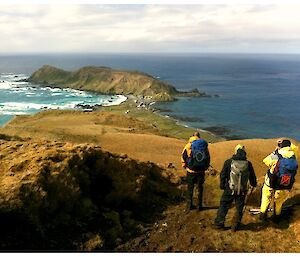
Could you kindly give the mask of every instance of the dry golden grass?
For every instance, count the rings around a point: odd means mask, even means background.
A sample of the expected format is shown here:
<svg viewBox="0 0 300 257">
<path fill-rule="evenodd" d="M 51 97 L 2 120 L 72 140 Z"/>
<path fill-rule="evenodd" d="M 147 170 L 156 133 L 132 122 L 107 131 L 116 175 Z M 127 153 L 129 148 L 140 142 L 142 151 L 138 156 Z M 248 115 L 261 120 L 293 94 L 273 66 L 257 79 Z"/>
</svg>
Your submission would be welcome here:
<svg viewBox="0 0 300 257">
<path fill-rule="evenodd" d="M 186 172 L 181 168 L 180 159 L 181 152 L 187 141 L 188 137 L 174 138 L 174 134 L 170 133 L 169 137 L 162 136 L 159 126 L 152 126 L 152 123 L 143 121 L 142 119 L 127 115 L 121 112 L 103 111 L 88 113 L 73 111 L 48 111 L 29 117 L 19 117 L 0 130 L 0 134 L 4 133 L 10 135 L 55 141 L 62 141 L 76 143 L 92 143 L 100 146 L 103 150 L 124 155 L 137 160 L 153 162 L 165 167 L 171 162 L 175 167 L 174 172 L 182 175 Z M 205 235 L 212 237 L 216 242 L 212 243 L 211 249 L 209 245 L 202 248 L 195 245 L 188 249 L 201 250 L 223 250 L 230 249 L 234 251 L 235 247 L 231 246 L 226 248 L 223 243 L 229 244 L 230 240 L 242 240 L 237 246 L 236 251 L 258 251 L 265 252 L 276 251 L 280 252 L 297 251 L 300 234 L 299 215 L 297 211 L 287 227 L 283 229 L 272 227 L 262 227 L 257 232 L 257 219 L 248 215 L 245 220 L 249 224 L 247 230 L 242 232 L 238 235 L 224 234 L 219 238 L 220 233 L 205 228 Z M 240 143 L 245 146 L 248 158 L 252 162 L 259 181 L 262 182 L 266 171 L 266 167 L 261 160 L 276 148 L 276 139 L 250 139 L 246 140 L 234 140 L 208 144 L 211 155 L 211 164 L 215 170 L 220 171 L 225 160 L 231 157 L 235 146 Z M 207 190 L 214 194 L 219 196 L 218 177 L 209 177 L 206 182 Z M 263 244 L 262 240 L 269 235 L 275 236 L 279 233 L 276 245 L 272 247 L 274 241 Z M 158 243 L 161 239 L 167 248 L 170 243 L 170 235 L 156 239 Z M 300 185 L 296 184 L 291 196 L 298 197 Z M 202 215 L 204 219 L 213 220 L 215 210 L 210 210 L 207 217 Z M 180 222 L 184 222 L 182 214 L 177 213 L 176 206 L 175 211 Z M 198 217 L 194 215 L 193 222 L 197 222 Z M 281 240 L 290 245 L 280 245 Z M 190 135 L 190 130 L 186 132 L 182 129 L 186 135 Z M 257 189 L 257 197 L 260 198 L 260 193 Z M 214 205 L 217 199 L 212 199 Z M 186 229 L 192 229 L 187 224 Z M 297 146 L 299 142 L 293 141 Z M 244 243 L 246 248 L 242 249 Z M 198 232 L 202 232 L 202 227 Z M 294 247 L 292 242 L 296 242 Z M 183 250 L 187 248 L 182 248 L 178 247 Z"/>
<path fill-rule="evenodd" d="M 130 157 L 143 161 L 151 161 L 164 166 L 172 163 L 180 170 L 180 158 L 181 152 L 188 139 L 178 139 L 170 137 L 165 137 L 160 135 L 159 127 L 154 127 L 150 124 L 133 117 L 123 114 L 106 111 L 87 113 L 76 111 L 48 111 L 32 116 L 20 116 L 0 130 L 0 133 L 25 137 L 38 138 L 49 140 L 67 141 L 75 143 L 93 143 L 98 144 L 105 150 L 116 153 L 122 154 L 126 154 Z M 235 146 L 240 143 L 245 146 L 247 153 L 248 159 L 252 162 L 258 177 L 262 177 L 266 172 L 266 168 L 262 161 L 270 152 L 274 150 L 276 143 L 276 139 L 251 139 L 247 140 L 236 140 L 219 142 L 210 144 L 209 147 L 211 154 L 211 164 L 216 170 L 220 171 L 225 160 L 231 157 Z"/>
</svg>

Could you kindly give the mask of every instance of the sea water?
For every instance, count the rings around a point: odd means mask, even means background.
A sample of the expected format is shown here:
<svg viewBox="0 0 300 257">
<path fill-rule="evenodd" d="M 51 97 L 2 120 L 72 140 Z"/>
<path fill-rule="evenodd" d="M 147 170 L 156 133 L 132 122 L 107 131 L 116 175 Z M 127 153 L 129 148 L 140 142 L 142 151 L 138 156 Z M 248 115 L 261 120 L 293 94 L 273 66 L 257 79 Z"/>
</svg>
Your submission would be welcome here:
<svg viewBox="0 0 300 257">
<path fill-rule="evenodd" d="M 106 66 L 118 69 L 143 71 L 163 81 L 173 85 L 180 90 L 187 90 L 195 88 L 205 92 L 212 97 L 188 98 L 181 98 L 177 101 L 168 103 L 156 103 L 155 107 L 160 108 L 163 115 L 172 116 L 184 125 L 196 128 L 209 130 L 229 138 L 258 138 L 291 137 L 300 141 L 300 55 L 284 55 L 276 54 L 272 55 L 228 54 L 92 54 L 61 55 L 5 56 L 0 56 L 0 73 L 24 74 L 28 76 L 44 64 L 48 64 L 69 70 L 74 70 L 87 65 Z M 48 102 L 45 98 L 39 100 L 40 106 L 57 104 L 55 93 L 49 90 Z M 9 102 L 23 102 L 30 99 L 30 94 L 23 94 L 18 101 L 6 101 Z M 64 92 L 60 99 L 65 102 L 69 97 L 65 97 Z M 24 112 L 24 106 L 17 111 Z M 8 117 L 0 117 L 5 122 Z M 33 106 L 26 106 L 27 111 Z M 6 111 L 10 107 L 6 104 Z"/>
<path fill-rule="evenodd" d="M 116 95 L 118 96 L 102 95 L 66 88 L 64 89 L 52 87 L 47 87 L 40 85 L 27 82 L 28 76 L 24 74 L 14 73 L 0 73 L 0 126 L 7 122 L 16 115 L 33 114 L 43 110 L 59 109 L 63 110 L 70 109 L 76 109 L 77 105 L 83 104 L 91 107 L 97 105 L 107 106 L 120 104 L 122 101 L 126 100 L 126 96 Z"/>
</svg>

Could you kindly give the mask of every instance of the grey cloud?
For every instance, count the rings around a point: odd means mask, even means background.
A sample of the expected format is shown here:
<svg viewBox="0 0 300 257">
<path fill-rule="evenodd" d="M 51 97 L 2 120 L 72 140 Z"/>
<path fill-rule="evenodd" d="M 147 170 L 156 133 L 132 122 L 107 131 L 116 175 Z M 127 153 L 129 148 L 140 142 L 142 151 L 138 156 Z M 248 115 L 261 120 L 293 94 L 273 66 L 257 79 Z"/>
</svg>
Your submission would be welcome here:
<svg viewBox="0 0 300 257">
<path fill-rule="evenodd" d="M 93 52 L 110 51 L 178 51 L 194 51 L 198 50 L 217 51 L 231 51 L 230 47 L 234 50 L 238 49 L 243 50 L 253 45 L 253 49 L 278 47 L 284 50 L 285 45 L 294 45 L 299 42 L 298 31 L 300 23 L 293 24 L 286 28 L 263 22 L 255 23 L 251 18 L 264 19 L 264 12 L 272 13 L 281 9 L 277 6 L 251 5 L 244 6 L 214 5 L 87 5 L 55 6 L 42 5 L 44 6 L 33 6 L 27 10 L 11 7 L 0 12 L 0 32 L 3 37 L 7 38 L 6 42 L 0 42 L 0 51 L 38 51 L 89 51 Z"/>
</svg>

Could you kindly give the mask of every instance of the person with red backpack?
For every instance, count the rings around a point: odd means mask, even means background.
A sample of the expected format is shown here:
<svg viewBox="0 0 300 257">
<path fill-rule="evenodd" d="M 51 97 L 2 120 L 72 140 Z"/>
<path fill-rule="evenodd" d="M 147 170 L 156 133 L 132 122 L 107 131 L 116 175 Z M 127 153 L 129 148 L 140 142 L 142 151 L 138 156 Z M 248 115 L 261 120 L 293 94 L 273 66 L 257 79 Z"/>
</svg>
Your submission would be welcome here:
<svg viewBox="0 0 300 257">
<path fill-rule="evenodd" d="M 267 220 L 267 213 L 270 203 L 273 202 L 274 204 L 273 220 L 275 223 L 279 223 L 281 218 L 281 214 L 282 206 L 288 195 L 288 191 L 292 189 L 295 179 L 297 173 L 298 165 L 296 158 L 297 147 L 291 143 L 291 141 L 287 139 L 280 139 L 277 141 L 278 145 L 274 152 L 267 156 L 263 161 L 269 168 L 265 177 L 264 185 L 262 189 L 262 195 L 260 211 L 259 219 L 263 221 Z"/>
<path fill-rule="evenodd" d="M 203 184 L 205 180 L 205 170 L 207 170 L 210 165 L 210 156 L 208 148 L 208 144 L 205 140 L 201 138 L 199 132 L 195 132 L 193 136 L 189 140 L 189 141 L 183 149 L 181 157 L 182 167 L 186 169 L 187 172 L 186 179 L 188 185 L 186 198 L 187 200 L 186 212 L 193 209 L 198 209 L 200 212 L 203 208 L 202 202 L 203 198 Z M 193 205 L 193 193 L 195 183 L 198 188 L 198 199 L 197 206 Z"/>
<path fill-rule="evenodd" d="M 225 161 L 220 175 L 220 188 L 224 191 L 221 198 L 219 208 L 215 220 L 214 227 L 217 229 L 225 229 L 224 225 L 226 216 L 231 205 L 234 200 L 236 208 L 236 214 L 233 220 L 232 228 L 233 232 L 239 229 L 240 223 L 242 218 L 245 201 L 248 189 L 248 181 L 252 187 L 256 187 L 257 183 L 255 173 L 251 162 L 247 160 L 245 148 L 243 145 L 239 144 L 235 148 L 235 152 L 233 156 L 229 159 Z"/>
</svg>

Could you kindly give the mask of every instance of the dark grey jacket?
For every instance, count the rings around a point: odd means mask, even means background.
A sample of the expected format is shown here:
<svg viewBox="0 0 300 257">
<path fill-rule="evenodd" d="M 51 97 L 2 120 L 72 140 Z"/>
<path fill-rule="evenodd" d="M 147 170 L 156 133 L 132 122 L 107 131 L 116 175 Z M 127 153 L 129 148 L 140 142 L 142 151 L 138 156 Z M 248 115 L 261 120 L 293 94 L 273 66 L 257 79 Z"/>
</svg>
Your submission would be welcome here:
<svg viewBox="0 0 300 257">
<path fill-rule="evenodd" d="M 229 183 L 231 168 L 231 164 L 232 160 L 247 160 L 245 151 L 244 151 L 241 149 L 240 148 L 237 152 L 237 154 L 233 155 L 232 158 L 229 159 L 225 161 L 220 175 L 220 188 L 223 190 L 230 191 L 231 194 L 231 190 L 229 187 Z M 249 176 L 249 180 L 250 184 L 252 187 L 256 187 L 257 185 L 256 176 L 251 162 L 249 160 L 248 162 Z"/>
</svg>

